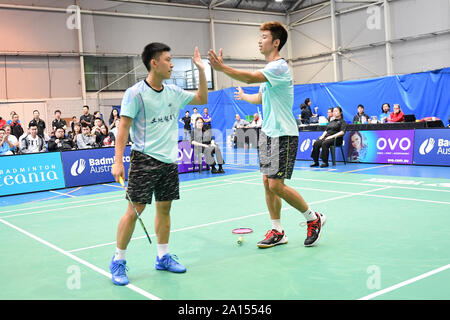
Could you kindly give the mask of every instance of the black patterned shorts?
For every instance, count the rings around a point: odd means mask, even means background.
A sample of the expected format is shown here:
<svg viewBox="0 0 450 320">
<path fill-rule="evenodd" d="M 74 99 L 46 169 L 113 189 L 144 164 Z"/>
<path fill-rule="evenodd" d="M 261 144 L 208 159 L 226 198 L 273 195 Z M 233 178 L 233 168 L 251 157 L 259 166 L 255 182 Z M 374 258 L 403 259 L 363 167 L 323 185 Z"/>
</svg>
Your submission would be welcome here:
<svg viewBox="0 0 450 320">
<path fill-rule="evenodd" d="M 153 195 L 154 193 L 156 202 L 163 201 L 179 200 L 179 188 L 178 163 L 165 163 L 155 159 L 148 155 L 133 150 L 131 153 L 130 167 L 128 175 L 128 183 L 127 190 L 131 200 L 133 202 L 145 204 L 151 204 Z"/>
<path fill-rule="evenodd" d="M 268 137 L 265 133 L 261 131 L 259 141 L 259 153 L 260 171 L 272 179 L 290 179 L 292 175 L 295 164 L 298 146 L 298 136 Z"/>
</svg>

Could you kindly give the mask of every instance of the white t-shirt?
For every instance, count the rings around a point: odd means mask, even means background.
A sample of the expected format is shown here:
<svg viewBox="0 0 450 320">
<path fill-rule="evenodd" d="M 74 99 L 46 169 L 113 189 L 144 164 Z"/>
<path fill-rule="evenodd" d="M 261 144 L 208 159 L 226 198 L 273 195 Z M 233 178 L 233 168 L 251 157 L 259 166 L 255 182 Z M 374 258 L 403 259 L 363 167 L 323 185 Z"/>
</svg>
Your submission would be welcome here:
<svg viewBox="0 0 450 320">
<path fill-rule="evenodd" d="M 262 130 L 268 137 L 291 136 L 298 136 L 298 127 L 293 112 L 293 100 L 294 94 L 293 83 L 288 64 L 284 59 L 280 59 L 268 63 L 264 69 L 259 70 L 268 80 L 260 85 L 260 91 L 262 94 L 262 104 L 264 119 L 262 126 Z"/>
<path fill-rule="evenodd" d="M 152 88 L 143 80 L 126 91 L 122 101 L 121 116 L 125 116 L 133 119 L 130 130 L 131 138 L 133 142 L 132 149 L 146 154 L 162 162 L 169 163 L 173 163 L 177 161 L 178 153 L 178 123 L 179 111 L 195 98 L 195 94 L 184 90 L 174 85 L 164 85 L 162 90 L 158 91 Z"/>
<path fill-rule="evenodd" d="M 37 136 L 34 138 L 30 135 L 26 138 L 28 141 L 27 153 L 36 153 L 40 152 L 39 147 L 40 140 L 38 136 Z"/>
<path fill-rule="evenodd" d="M 191 116 L 191 123 L 195 129 L 195 122 L 198 117 L 202 117 L 200 113 L 195 114 L 194 112 Z"/>
</svg>

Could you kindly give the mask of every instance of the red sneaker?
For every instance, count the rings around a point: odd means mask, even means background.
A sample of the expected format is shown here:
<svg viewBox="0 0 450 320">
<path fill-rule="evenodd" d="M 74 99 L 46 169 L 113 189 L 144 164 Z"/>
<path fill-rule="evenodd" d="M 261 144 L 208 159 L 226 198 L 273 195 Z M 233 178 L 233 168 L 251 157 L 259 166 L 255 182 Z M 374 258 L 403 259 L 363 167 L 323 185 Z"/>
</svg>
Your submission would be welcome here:
<svg viewBox="0 0 450 320">
<path fill-rule="evenodd" d="M 287 236 L 286 236 L 284 231 L 281 233 L 274 229 L 272 229 L 267 232 L 265 236 L 265 239 L 257 243 L 258 248 L 267 248 L 272 247 L 276 245 L 282 244 L 286 244 L 288 241 Z"/>
</svg>

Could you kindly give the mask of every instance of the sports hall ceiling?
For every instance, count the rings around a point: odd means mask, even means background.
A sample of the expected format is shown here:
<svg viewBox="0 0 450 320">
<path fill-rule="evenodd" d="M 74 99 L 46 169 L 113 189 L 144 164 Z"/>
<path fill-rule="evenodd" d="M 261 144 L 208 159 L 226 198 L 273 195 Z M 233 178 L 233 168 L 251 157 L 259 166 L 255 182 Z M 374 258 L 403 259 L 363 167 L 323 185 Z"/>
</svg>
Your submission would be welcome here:
<svg viewBox="0 0 450 320">
<path fill-rule="evenodd" d="M 271 12 L 284 13 L 286 14 L 293 11 L 319 3 L 329 1 L 319 0 L 244 0 L 111 0 L 109 1 L 122 2 L 130 2 L 143 3 L 147 2 L 151 3 L 153 2 L 164 3 L 169 5 L 177 4 L 181 4 L 205 7 L 214 8 L 231 8 L 245 10 L 251 10 Z"/>
</svg>

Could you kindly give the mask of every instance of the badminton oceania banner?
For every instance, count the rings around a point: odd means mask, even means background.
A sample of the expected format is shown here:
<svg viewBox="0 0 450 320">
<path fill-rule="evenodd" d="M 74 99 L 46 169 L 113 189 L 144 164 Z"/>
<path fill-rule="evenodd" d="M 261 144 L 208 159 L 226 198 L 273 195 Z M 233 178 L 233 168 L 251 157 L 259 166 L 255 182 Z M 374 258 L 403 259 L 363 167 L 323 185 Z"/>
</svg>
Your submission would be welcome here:
<svg viewBox="0 0 450 320">
<path fill-rule="evenodd" d="M 352 131 L 349 136 L 348 151 L 348 161 L 353 162 L 382 163 L 403 164 L 412 164 L 414 147 L 414 130 L 375 130 L 373 131 Z"/>
<path fill-rule="evenodd" d="M 32 192 L 46 190 L 65 188 L 63 168 L 60 153 L 38 153 L 36 154 L 9 156 L 4 156 L 0 157 L 0 196 Z"/>
<path fill-rule="evenodd" d="M 61 153 L 62 160 L 63 164 L 66 187 L 70 187 L 94 184 L 100 183 L 113 182 L 114 178 L 111 173 L 111 167 L 114 163 L 115 157 L 115 148 L 100 148 L 96 149 L 90 149 L 71 151 L 66 151 Z M 125 168 L 125 180 L 127 178 L 130 161 L 131 147 L 127 146 L 124 152 L 123 161 Z"/>
</svg>

